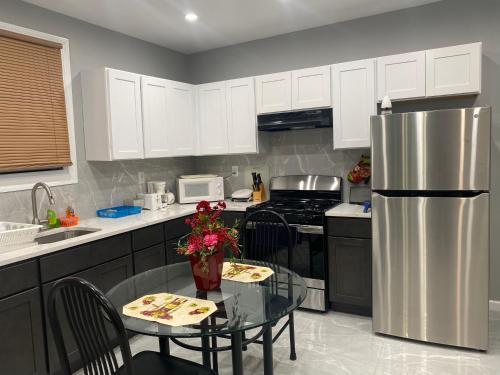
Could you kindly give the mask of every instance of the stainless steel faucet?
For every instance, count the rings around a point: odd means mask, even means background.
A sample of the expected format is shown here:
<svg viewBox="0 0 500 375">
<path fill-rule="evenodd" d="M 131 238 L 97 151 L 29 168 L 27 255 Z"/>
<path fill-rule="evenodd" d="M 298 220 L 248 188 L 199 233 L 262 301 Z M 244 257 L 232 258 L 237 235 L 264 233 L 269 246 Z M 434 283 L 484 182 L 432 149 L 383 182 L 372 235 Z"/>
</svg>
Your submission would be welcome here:
<svg viewBox="0 0 500 375">
<path fill-rule="evenodd" d="M 35 224 L 40 224 L 45 223 L 48 221 L 46 219 L 40 220 L 38 216 L 38 210 L 37 206 L 36 193 L 38 189 L 38 188 L 42 187 L 46 192 L 48 196 L 51 205 L 55 204 L 55 200 L 51 191 L 50 187 L 46 184 L 42 182 L 37 182 L 33 187 L 31 192 L 32 206 L 33 216 L 32 223 Z"/>
</svg>

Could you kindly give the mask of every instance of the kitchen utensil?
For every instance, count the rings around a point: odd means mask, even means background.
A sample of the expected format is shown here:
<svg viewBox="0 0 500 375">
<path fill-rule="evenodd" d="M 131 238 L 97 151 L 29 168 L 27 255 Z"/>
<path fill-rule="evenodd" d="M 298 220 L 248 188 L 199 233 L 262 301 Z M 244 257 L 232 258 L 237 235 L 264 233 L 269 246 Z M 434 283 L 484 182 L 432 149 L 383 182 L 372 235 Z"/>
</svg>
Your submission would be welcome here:
<svg viewBox="0 0 500 375">
<path fill-rule="evenodd" d="M 147 184 L 147 193 L 154 193 L 161 194 L 165 193 L 166 183 L 165 181 L 148 181 Z"/>
<path fill-rule="evenodd" d="M 253 191 L 257 191 L 258 190 L 257 179 L 257 173 L 255 172 L 250 173 L 252 174 L 252 183 Z"/>
</svg>

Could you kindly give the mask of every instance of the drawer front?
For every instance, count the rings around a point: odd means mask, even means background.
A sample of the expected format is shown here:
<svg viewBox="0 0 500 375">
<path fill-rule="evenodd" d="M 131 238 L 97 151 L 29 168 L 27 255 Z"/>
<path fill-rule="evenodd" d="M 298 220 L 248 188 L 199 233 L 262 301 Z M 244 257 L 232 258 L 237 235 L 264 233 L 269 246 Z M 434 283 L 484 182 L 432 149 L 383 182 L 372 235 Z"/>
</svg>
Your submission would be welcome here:
<svg viewBox="0 0 500 375">
<path fill-rule="evenodd" d="M 179 218 L 166 222 L 165 224 L 165 228 L 166 240 L 169 240 L 180 237 L 190 232 L 191 230 L 190 226 L 184 223 L 187 216 L 184 217 Z"/>
<path fill-rule="evenodd" d="M 32 261 L 5 267 L 0 270 L 0 298 L 32 288 L 38 285 L 39 274 L 37 260 Z"/>
<path fill-rule="evenodd" d="M 367 218 L 362 218 L 336 217 L 334 218 L 327 218 L 327 232 L 329 236 L 341 237 L 354 238 L 372 238 L 371 225 L 371 219 Z"/>
<path fill-rule="evenodd" d="M 164 224 L 158 224 L 152 226 L 146 227 L 132 232 L 132 247 L 134 251 L 145 249 L 154 245 L 164 242 Z"/>
<path fill-rule="evenodd" d="M 138 274 L 154 268 L 160 267 L 166 264 L 166 258 L 165 247 L 163 243 L 154 246 L 134 253 L 134 268 L 135 274 Z"/>
<path fill-rule="evenodd" d="M 222 220 L 224 221 L 224 225 L 229 227 L 234 226 L 236 222 L 241 223 L 244 217 L 245 212 L 235 211 L 224 211 L 221 216 Z"/>
<path fill-rule="evenodd" d="M 42 282 L 46 282 L 57 279 L 106 262 L 127 255 L 131 253 L 131 233 L 124 234 L 108 238 L 66 250 L 64 250 L 56 254 L 40 258 L 41 278 Z"/>
<path fill-rule="evenodd" d="M 188 261 L 188 257 L 177 253 L 178 242 L 180 238 L 179 236 L 179 238 L 175 238 L 167 240 L 166 243 L 165 247 L 166 255 L 166 261 L 168 265 Z"/>
</svg>

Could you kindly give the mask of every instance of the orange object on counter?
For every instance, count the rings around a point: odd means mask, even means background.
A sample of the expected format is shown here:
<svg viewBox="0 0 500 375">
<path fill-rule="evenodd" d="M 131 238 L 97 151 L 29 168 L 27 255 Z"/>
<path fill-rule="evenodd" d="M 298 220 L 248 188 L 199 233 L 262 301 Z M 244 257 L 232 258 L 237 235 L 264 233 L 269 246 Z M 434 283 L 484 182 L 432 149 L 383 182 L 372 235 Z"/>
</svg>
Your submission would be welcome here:
<svg viewBox="0 0 500 375">
<path fill-rule="evenodd" d="M 77 216 L 72 216 L 70 217 L 64 217 L 66 218 L 60 217 L 59 219 L 62 227 L 69 227 L 77 225 L 79 221 L 79 217 Z"/>
<path fill-rule="evenodd" d="M 66 213 L 66 217 L 60 217 L 59 219 L 62 227 L 69 227 L 77 225 L 79 221 L 79 217 L 75 215 L 75 210 L 70 206 L 69 205 L 65 212 Z"/>
</svg>

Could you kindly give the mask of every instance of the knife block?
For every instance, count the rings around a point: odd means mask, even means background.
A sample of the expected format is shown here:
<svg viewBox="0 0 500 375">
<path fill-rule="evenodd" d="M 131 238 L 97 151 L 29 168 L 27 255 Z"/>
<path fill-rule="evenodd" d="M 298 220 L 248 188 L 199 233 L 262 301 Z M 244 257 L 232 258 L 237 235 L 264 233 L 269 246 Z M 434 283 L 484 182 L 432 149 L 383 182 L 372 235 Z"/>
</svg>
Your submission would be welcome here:
<svg viewBox="0 0 500 375">
<path fill-rule="evenodd" d="M 261 202 L 267 199 L 266 198 L 266 197 L 264 185 L 262 182 L 259 186 L 259 190 L 253 192 L 253 201 L 256 202 Z"/>
</svg>

